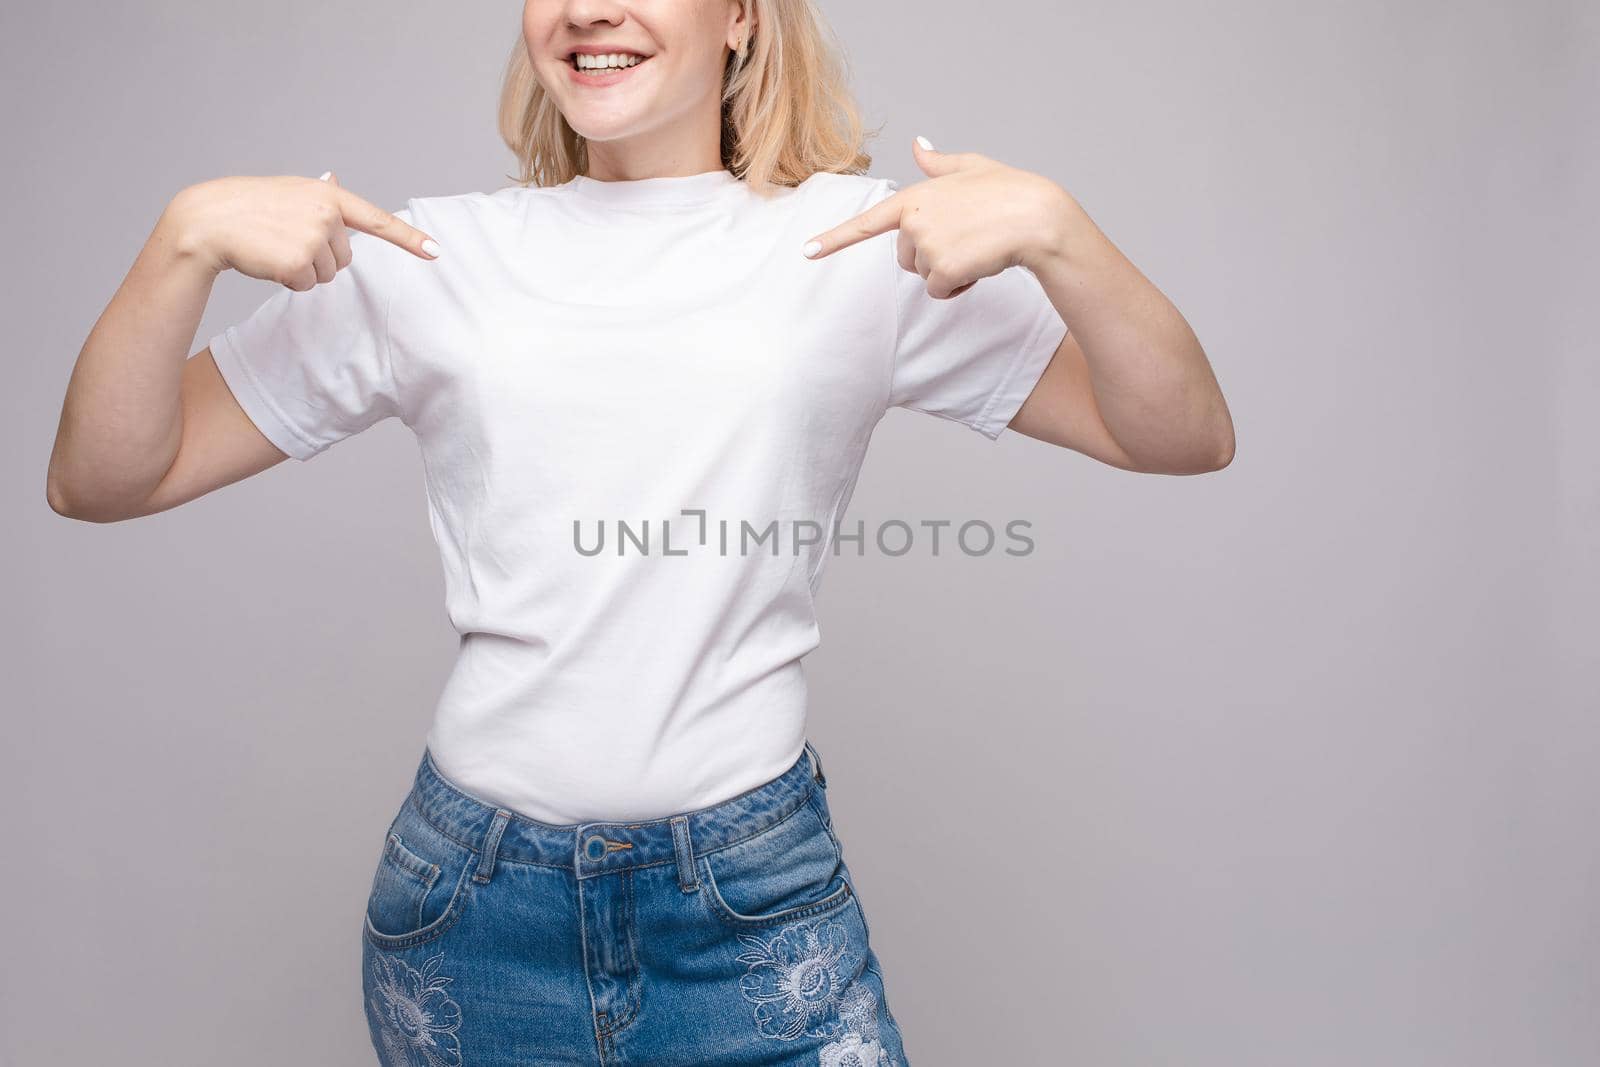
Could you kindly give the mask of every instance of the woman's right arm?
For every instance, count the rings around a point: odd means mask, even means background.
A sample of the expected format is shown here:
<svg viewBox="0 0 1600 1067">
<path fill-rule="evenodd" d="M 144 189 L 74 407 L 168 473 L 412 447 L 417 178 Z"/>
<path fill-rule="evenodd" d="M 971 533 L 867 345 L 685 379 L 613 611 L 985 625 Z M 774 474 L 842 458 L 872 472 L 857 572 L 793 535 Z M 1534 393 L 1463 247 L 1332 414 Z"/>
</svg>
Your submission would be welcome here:
<svg viewBox="0 0 1600 1067">
<path fill-rule="evenodd" d="M 228 268 L 302 292 L 331 280 L 352 258 L 346 227 L 373 234 L 428 260 L 428 235 L 329 180 L 288 177 L 226 177 L 184 188 L 167 206 L 123 282 L 92 329 L 70 377 L 47 476 L 47 499 L 57 514 L 92 522 L 112 522 L 162 511 L 254 474 L 287 457 L 258 430 L 236 401 L 206 347 L 192 358 L 187 356 L 217 275 Z"/>
</svg>

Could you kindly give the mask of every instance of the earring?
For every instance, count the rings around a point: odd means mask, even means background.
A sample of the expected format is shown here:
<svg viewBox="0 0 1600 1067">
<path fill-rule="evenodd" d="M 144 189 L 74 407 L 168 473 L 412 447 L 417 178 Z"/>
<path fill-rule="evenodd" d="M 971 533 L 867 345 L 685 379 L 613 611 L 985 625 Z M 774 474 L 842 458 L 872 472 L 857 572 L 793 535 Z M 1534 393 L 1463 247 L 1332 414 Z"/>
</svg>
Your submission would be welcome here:
<svg viewBox="0 0 1600 1067">
<path fill-rule="evenodd" d="M 747 57 L 749 34 L 742 34 L 736 52 L 738 58 L 742 63 Z"/>
</svg>

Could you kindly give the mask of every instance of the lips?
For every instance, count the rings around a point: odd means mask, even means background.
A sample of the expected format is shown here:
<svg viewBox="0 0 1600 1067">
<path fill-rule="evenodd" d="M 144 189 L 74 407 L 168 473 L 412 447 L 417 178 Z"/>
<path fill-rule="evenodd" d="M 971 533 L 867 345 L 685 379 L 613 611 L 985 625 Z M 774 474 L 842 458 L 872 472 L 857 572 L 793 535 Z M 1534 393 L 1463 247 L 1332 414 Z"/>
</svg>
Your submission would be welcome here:
<svg viewBox="0 0 1600 1067">
<path fill-rule="evenodd" d="M 579 69 L 574 61 L 569 62 L 569 84 L 579 88 L 605 88 L 619 85 L 632 78 L 635 72 L 647 64 L 649 60 L 647 56 L 631 66 L 618 68 L 610 68 L 600 72 L 595 72 L 591 69 Z"/>
<path fill-rule="evenodd" d="M 577 61 L 579 54 L 590 55 L 625 55 L 638 57 L 639 62 L 631 66 L 640 66 L 651 57 L 645 54 L 637 53 L 624 49 L 611 49 L 594 51 L 584 50 L 580 53 L 576 51 L 568 54 L 565 59 L 568 65 L 576 70 L 583 69 L 578 67 Z M 632 69 L 629 67 L 617 69 Z"/>
</svg>

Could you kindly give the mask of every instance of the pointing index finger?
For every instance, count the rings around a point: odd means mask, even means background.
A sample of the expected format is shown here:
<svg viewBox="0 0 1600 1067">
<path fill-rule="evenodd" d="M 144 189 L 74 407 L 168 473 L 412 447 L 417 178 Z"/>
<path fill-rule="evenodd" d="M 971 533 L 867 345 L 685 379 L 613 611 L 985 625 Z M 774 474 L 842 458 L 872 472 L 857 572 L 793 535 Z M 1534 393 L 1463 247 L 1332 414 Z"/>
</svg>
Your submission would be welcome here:
<svg viewBox="0 0 1600 1067">
<path fill-rule="evenodd" d="M 344 225 L 390 242 L 425 259 L 437 259 L 440 250 L 437 242 L 428 235 L 391 213 L 342 187 L 335 186 Z"/>
<path fill-rule="evenodd" d="M 898 228 L 902 209 L 901 193 L 896 192 L 863 212 L 816 237 L 804 247 L 803 251 L 811 260 L 819 259 L 864 240 Z"/>
</svg>

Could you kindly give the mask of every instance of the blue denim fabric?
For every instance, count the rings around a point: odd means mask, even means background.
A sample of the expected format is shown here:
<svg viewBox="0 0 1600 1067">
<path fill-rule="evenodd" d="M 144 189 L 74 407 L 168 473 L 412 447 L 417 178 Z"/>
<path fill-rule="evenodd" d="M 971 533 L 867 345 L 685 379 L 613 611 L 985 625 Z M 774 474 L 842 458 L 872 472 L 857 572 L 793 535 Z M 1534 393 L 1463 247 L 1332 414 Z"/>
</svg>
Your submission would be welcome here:
<svg viewBox="0 0 1600 1067">
<path fill-rule="evenodd" d="M 445 779 L 425 750 L 410 792 L 385 836 L 364 917 L 363 989 L 371 1042 L 386 1067 L 533 1067 L 537 1065 L 821 1065 L 825 1067 L 903 1067 L 907 1062 L 859 901 L 830 816 L 820 757 L 810 743 L 786 773 L 723 803 L 646 822 L 549 825 L 488 805 Z"/>
</svg>

